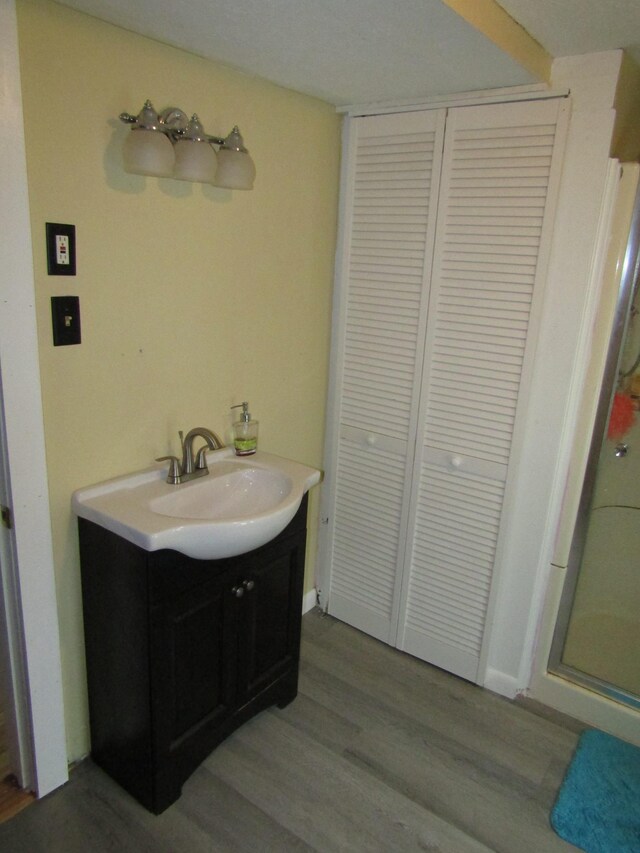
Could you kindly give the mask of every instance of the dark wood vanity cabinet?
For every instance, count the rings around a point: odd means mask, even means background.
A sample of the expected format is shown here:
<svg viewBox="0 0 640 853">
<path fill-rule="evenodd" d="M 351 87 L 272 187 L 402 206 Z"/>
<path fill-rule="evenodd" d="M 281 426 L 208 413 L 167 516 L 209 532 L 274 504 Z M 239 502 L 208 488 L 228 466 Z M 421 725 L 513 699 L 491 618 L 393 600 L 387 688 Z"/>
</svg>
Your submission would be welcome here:
<svg viewBox="0 0 640 853">
<path fill-rule="evenodd" d="M 93 760 L 152 812 L 160 813 L 179 797 L 183 783 L 217 744 L 257 712 L 275 703 L 282 707 L 295 697 L 297 689 L 306 530 L 307 496 L 289 526 L 274 541 L 245 555 L 221 560 L 195 560 L 174 551 L 147 552 L 93 523 L 79 518 L 85 636 Z"/>
</svg>

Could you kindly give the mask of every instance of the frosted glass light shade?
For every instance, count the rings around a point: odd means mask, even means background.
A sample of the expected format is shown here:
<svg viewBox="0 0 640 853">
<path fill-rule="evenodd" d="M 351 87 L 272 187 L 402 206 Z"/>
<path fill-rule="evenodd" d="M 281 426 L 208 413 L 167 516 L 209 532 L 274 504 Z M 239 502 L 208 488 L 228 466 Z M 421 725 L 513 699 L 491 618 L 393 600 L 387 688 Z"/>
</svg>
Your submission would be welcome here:
<svg viewBox="0 0 640 853">
<path fill-rule="evenodd" d="M 249 154 L 245 151 L 232 150 L 221 148 L 218 152 L 218 168 L 213 182 L 215 186 L 232 189 L 242 189 L 249 190 L 253 188 L 256 171 L 255 166 Z"/>
<path fill-rule="evenodd" d="M 173 172 L 173 177 L 180 180 L 211 183 L 215 177 L 217 165 L 217 159 L 215 151 L 208 142 L 200 141 L 194 141 L 190 139 L 181 139 L 175 145 L 175 164 Z"/>
<path fill-rule="evenodd" d="M 124 170 L 129 173 L 158 177 L 171 177 L 173 173 L 175 157 L 172 143 L 162 131 L 134 128 L 129 133 L 123 147 Z"/>
</svg>

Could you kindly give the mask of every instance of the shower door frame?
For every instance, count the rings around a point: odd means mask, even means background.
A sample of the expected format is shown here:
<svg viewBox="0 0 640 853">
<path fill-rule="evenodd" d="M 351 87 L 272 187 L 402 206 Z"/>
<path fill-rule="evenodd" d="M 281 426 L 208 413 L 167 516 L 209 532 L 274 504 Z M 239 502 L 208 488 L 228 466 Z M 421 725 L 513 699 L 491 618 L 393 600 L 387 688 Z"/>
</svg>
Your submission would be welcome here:
<svg viewBox="0 0 640 853">
<path fill-rule="evenodd" d="M 570 548 L 566 576 L 559 605 L 548 662 L 548 671 L 609 698 L 640 710 L 640 697 L 597 677 L 581 671 L 562 662 L 562 658 L 584 553 L 598 466 L 610 416 L 614 391 L 617 384 L 619 367 L 632 299 L 640 271 L 640 183 L 636 193 L 610 337 L 578 511 Z"/>
</svg>

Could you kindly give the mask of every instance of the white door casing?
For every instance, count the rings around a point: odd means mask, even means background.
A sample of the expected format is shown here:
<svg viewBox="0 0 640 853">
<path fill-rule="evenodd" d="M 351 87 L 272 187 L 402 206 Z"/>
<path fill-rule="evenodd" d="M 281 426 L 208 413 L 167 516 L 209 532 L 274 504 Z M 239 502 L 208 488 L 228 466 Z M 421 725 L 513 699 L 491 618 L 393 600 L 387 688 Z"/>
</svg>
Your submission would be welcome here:
<svg viewBox="0 0 640 853">
<path fill-rule="evenodd" d="M 4 493 L 10 496 L 14 530 L 4 536 L 2 556 L 3 588 L 8 629 L 12 631 L 9 647 L 18 718 L 28 721 L 19 740 L 32 754 L 21 756 L 22 783 L 42 796 L 68 780 L 59 636 L 52 549 L 39 370 L 34 287 L 15 4 L 13 0 L 0 0 L 0 106 L 3 118 L 0 128 L 0 160 L 3 166 L 2 189 L 3 202 L 0 208 L 0 253 L 3 273 L 0 282 L 0 367 L 2 371 L 3 418 L 7 449 Z"/>
</svg>

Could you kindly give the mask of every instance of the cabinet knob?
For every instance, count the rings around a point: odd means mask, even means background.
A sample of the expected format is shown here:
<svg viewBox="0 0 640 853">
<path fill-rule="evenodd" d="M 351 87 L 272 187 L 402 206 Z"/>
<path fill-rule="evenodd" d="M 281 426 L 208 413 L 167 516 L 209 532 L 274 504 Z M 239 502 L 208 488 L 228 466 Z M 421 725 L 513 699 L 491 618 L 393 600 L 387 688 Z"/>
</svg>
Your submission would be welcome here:
<svg viewBox="0 0 640 853">
<path fill-rule="evenodd" d="M 242 587 L 233 587 L 231 591 L 234 596 L 235 594 L 235 597 L 240 598 L 244 595 L 244 588 Z"/>
<path fill-rule="evenodd" d="M 248 591 L 250 591 L 254 588 L 255 584 L 256 583 L 252 580 L 244 580 L 243 583 L 244 588 Z"/>
</svg>

